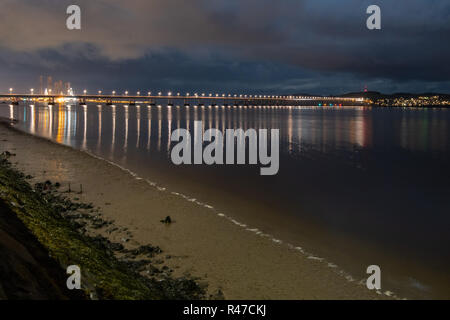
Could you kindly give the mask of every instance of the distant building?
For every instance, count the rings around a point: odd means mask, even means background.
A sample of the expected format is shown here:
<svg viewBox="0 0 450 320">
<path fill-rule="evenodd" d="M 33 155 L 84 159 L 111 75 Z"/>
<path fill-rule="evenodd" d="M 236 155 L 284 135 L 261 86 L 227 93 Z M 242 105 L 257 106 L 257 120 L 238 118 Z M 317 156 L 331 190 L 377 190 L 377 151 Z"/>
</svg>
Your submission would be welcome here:
<svg viewBox="0 0 450 320">
<path fill-rule="evenodd" d="M 53 85 L 52 81 L 52 77 L 50 76 L 48 76 L 47 79 L 47 89 L 48 91 L 52 91 Z"/>
<path fill-rule="evenodd" d="M 69 94 L 70 88 L 71 90 L 70 82 L 66 82 L 64 85 L 64 92 L 65 94 Z"/>
<path fill-rule="evenodd" d="M 39 94 L 43 94 L 44 92 L 43 76 L 44 75 L 40 75 L 39 80 Z"/>
<path fill-rule="evenodd" d="M 73 90 L 70 82 L 64 82 L 61 80 L 57 80 L 54 82 L 51 81 L 53 80 L 52 76 L 47 76 L 47 83 L 45 88 L 44 80 L 44 76 L 41 75 L 39 78 L 39 86 L 40 90 L 39 93 L 42 94 L 49 95 L 47 94 L 64 95 L 73 95 Z"/>
</svg>

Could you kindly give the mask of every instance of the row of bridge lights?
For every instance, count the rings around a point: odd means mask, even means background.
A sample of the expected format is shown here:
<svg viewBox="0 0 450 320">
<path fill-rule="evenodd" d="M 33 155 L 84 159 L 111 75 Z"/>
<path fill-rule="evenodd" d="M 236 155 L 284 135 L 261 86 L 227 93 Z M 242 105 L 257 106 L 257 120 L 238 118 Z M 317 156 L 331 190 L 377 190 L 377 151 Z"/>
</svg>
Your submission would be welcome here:
<svg viewBox="0 0 450 320">
<path fill-rule="evenodd" d="M 9 94 L 12 94 L 14 89 L 13 88 L 9 88 Z M 35 94 L 34 93 L 34 89 L 32 87 L 30 90 L 31 95 Z"/>
<path fill-rule="evenodd" d="M 30 90 L 30 94 L 33 95 L 34 93 L 34 88 L 31 88 Z M 13 88 L 9 88 L 9 93 L 12 94 L 14 89 Z M 52 90 L 53 89 L 48 89 L 48 91 L 51 95 Z"/>
<path fill-rule="evenodd" d="M 250 97 L 248 98 L 281 98 L 281 96 L 253 95 L 244 95 L 240 94 L 239 98 L 245 97 L 244 98 Z M 309 97 L 315 99 L 322 99 L 329 100 L 334 98 L 328 97 Z M 288 96 L 285 98 L 294 99 L 303 98 L 305 97 L 292 96 Z M 232 97 L 236 98 L 239 96 L 236 94 L 232 95 L 228 93 L 228 97 Z M 356 100 L 353 98 L 340 98 L 346 100 Z M 30 90 L 32 96 L 34 93 L 34 89 L 32 87 Z M 12 94 L 13 92 L 13 88 L 9 88 L 9 93 Z M 102 95 L 102 90 L 98 90 L 98 95 Z M 112 95 L 116 95 L 116 90 L 112 90 Z M 172 92 L 168 92 L 167 96 L 173 96 Z M 87 89 L 83 90 L 84 95 L 88 94 L 87 93 Z M 129 92 L 125 90 L 124 95 L 127 96 Z M 141 92 L 137 90 L 137 96 L 140 96 Z M 201 93 L 201 97 L 206 97 L 205 93 Z M 214 97 L 214 96 L 211 92 L 208 97 Z M 162 92 L 158 92 L 158 96 L 162 96 Z M 196 92 L 193 96 L 200 97 Z M 149 91 L 147 96 L 151 96 L 151 91 Z M 186 96 L 189 97 L 191 93 L 186 93 Z M 51 94 L 52 88 L 47 91 Z M 215 97 L 220 97 L 219 94 L 215 94 Z M 359 98 L 358 101 L 363 101 L 363 98 Z M 222 97 L 226 97 L 226 94 L 222 94 Z M 180 93 L 177 93 L 176 96 L 180 96 Z"/>
<path fill-rule="evenodd" d="M 239 94 L 241 95 L 233 94 L 235 95 L 227 94 L 229 95 L 224 94 L 220 95 L 221 94 L 215 94 L 209 93 L 208 97 L 232 97 L 237 98 L 237 97 L 241 98 L 243 97 L 248 98 L 246 97 L 253 98 L 282 98 L 282 96 L 260 95 L 247 95 Z M 200 96 L 197 92 L 192 96 L 198 97 L 207 97 L 207 95 L 203 92 Z M 168 92 L 166 95 L 170 97 L 175 96 L 172 92 Z M 84 95 L 87 95 L 87 91 L 86 89 L 82 91 Z M 102 95 L 102 90 L 98 90 L 98 95 Z M 128 96 L 129 92 L 125 91 L 123 95 Z M 151 96 L 152 91 L 149 91 L 146 95 Z M 286 98 L 301 98 L 299 97 L 289 96 Z M 137 96 L 141 96 L 141 92 L 137 91 Z M 191 96 L 190 93 L 186 93 L 186 97 L 187 97 Z M 116 91 L 112 91 L 112 95 L 116 95 Z M 158 96 L 162 96 L 162 92 L 158 92 Z M 176 96 L 181 96 L 181 94 L 177 92 Z"/>
<path fill-rule="evenodd" d="M 257 98 L 279 98 L 282 96 L 278 96 L 256 95 L 254 97 Z M 248 97 L 252 98 L 253 96 L 254 95 L 244 95 L 240 94 L 239 97 L 243 97 L 247 98 Z M 13 92 L 13 88 L 9 88 L 9 93 L 12 94 Z M 84 95 L 87 95 L 87 91 L 86 89 L 82 91 Z M 30 90 L 32 96 L 34 93 L 34 89 L 32 88 Z M 102 95 L 102 90 L 98 90 L 98 95 Z M 127 96 L 129 92 L 125 90 L 124 95 Z M 140 96 L 141 92 L 137 90 L 137 96 Z M 116 91 L 112 91 L 112 95 L 116 95 Z M 158 92 L 158 96 L 162 96 L 162 92 Z M 172 96 L 172 92 L 168 92 L 168 96 Z M 214 96 L 211 92 L 208 97 L 212 97 Z M 199 96 L 196 92 L 194 95 L 195 97 L 199 97 Z M 205 97 L 205 93 L 202 93 L 200 96 Z M 51 93 L 53 89 L 48 89 L 49 93 Z M 148 91 L 148 96 L 150 96 L 152 92 Z M 186 96 L 190 97 L 190 93 L 186 93 Z M 237 97 L 239 96 L 235 93 L 233 97 Z M 290 96 L 287 98 L 298 98 L 296 97 Z M 215 97 L 219 97 L 219 94 L 215 94 Z M 222 97 L 226 97 L 226 94 L 222 94 Z M 232 95 L 228 93 L 228 97 L 232 97 Z M 177 96 L 180 96 L 180 93 L 177 93 Z"/>
<path fill-rule="evenodd" d="M 281 98 L 281 96 L 259 95 L 254 95 L 255 99 L 256 98 Z M 248 97 L 252 98 L 253 96 L 253 95 L 244 95 L 240 94 L 239 97 L 241 98 L 243 97 L 247 98 Z M 228 93 L 228 97 L 233 97 L 237 98 L 238 96 L 237 94 L 232 95 Z M 30 91 L 33 96 L 35 90 L 31 87 Z M 9 93 L 12 94 L 13 92 L 13 88 L 9 88 Z M 87 95 L 87 91 L 86 89 L 82 91 L 84 95 Z M 98 90 L 98 95 L 102 95 L 102 90 Z M 116 90 L 112 91 L 112 95 L 116 95 Z M 127 96 L 129 92 L 125 90 L 124 95 Z M 206 97 L 205 93 L 201 93 L 201 97 Z M 298 98 L 300 97 L 288 96 L 288 98 Z M 195 93 L 194 96 L 199 98 L 199 94 Z M 211 92 L 208 97 L 214 97 L 214 96 Z M 162 96 L 162 92 L 158 92 L 158 96 Z M 172 92 L 168 92 L 168 96 L 172 96 Z M 137 91 L 137 96 L 140 96 L 140 91 Z M 49 93 L 51 93 L 53 89 L 48 89 Z M 148 91 L 148 96 L 150 96 L 152 92 Z M 190 97 L 190 93 L 186 93 L 186 96 Z M 219 94 L 215 94 L 215 98 L 220 96 Z M 226 97 L 227 95 L 222 93 L 222 97 Z M 177 96 L 180 96 L 180 93 L 177 93 Z"/>
<path fill-rule="evenodd" d="M 31 88 L 30 91 L 31 95 L 35 94 L 34 93 L 34 88 Z M 13 92 L 13 88 L 9 88 L 9 93 L 12 94 Z M 48 89 L 49 94 L 51 94 L 52 90 L 53 89 Z M 101 94 L 101 91 L 99 91 L 99 94 Z M 83 91 L 85 91 L 84 93 L 86 94 L 86 90 Z"/>
<path fill-rule="evenodd" d="M 247 98 L 282 98 L 284 96 L 264 95 L 247 95 L 239 94 L 241 95 L 233 94 L 235 95 L 230 94 L 226 95 L 227 94 L 221 94 L 223 95 L 209 93 L 209 97 L 215 97 L 217 98 L 222 97 Z M 309 96 L 311 97 L 295 96 L 286 96 L 283 98 L 293 99 L 303 99 L 307 98 L 314 99 L 322 99 L 329 100 L 336 99 L 333 97 L 317 97 Z M 196 93 L 192 96 L 199 97 L 207 97 L 205 93 L 200 94 Z M 168 98 L 174 96 L 172 92 L 169 91 L 167 94 Z M 354 100 L 354 98 L 340 98 L 346 100 Z M 123 95 L 128 96 L 129 91 L 125 91 Z M 102 90 L 98 90 L 98 95 L 102 94 Z M 137 91 L 137 96 L 141 95 L 141 91 Z M 112 91 L 112 95 L 116 95 L 116 91 Z M 158 96 L 162 96 L 162 92 L 158 92 Z M 190 93 L 186 93 L 186 97 L 190 97 Z M 87 89 L 82 92 L 86 95 L 87 93 Z M 151 91 L 146 95 L 151 96 Z M 180 97 L 180 93 L 177 93 L 176 96 Z M 362 98 L 356 100 L 363 100 Z"/>
<path fill-rule="evenodd" d="M 250 97 L 248 98 L 281 98 L 281 96 L 259 95 L 244 95 L 240 94 L 239 98 L 245 97 L 244 98 Z M 303 98 L 305 97 L 292 96 L 288 96 L 285 98 L 294 99 Z M 232 97 L 236 98 L 239 96 L 236 94 L 232 95 L 228 93 L 228 97 Z M 324 99 L 329 100 L 334 98 L 328 97 L 318 97 L 320 99 Z M 9 88 L 9 93 L 12 94 L 13 92 L 13 88 Z M 34 93 L 34 89 L 32 88 L 30 90 L 32 96 Z M 102 90 L 98 90 L 98 95 L 102 95 Z M 168 92 L 167 96 L 173 96 L 172 92 Z M 83 90 L 83 94 L 86 95 L 87 93 L 87 89 Z M 112 91 L 112 95 L 116 95 L 116 90 Z M 124 95 L 127 96 L 129 92 L 125 90 Z M 140 96 L 141 92 L 137 90 L 137 96 Z M 205 93 L 201 93 L 201 97 L 206 97 Z M 214 96 L 211 92 L 208 97 L 214 97 Z M 158 92 L 158 96 L 162 96 L 162 92 Z M 152 91 L 148 91 L 148 96 L 150 96 Z M 196 92 L 194 95 L 195 97 L 199 97 L 199 96 Z M 222 93 L 222 97 L 227 97 L 227 95 Z M 49 93 L 51 94 L 52 90 L 53 89 L 48 89 Z M 191 93 L 186 93 L 186 96 L 189 97 Z M 215 94 L 215 97 L 220 97 L 220 95 L 219 94 Z M 343 98 L 345 99 L 343 100 L 348 99 L 350 100 L 354 98 Z M 177 93 L 176 96 L 180 96 L 180 93 Z M 309 97 L 313 99 L 317 97 L 311 97 Z M 359 100 L 364 100 L 362 99 L 356 99 Z"/>
</svg>

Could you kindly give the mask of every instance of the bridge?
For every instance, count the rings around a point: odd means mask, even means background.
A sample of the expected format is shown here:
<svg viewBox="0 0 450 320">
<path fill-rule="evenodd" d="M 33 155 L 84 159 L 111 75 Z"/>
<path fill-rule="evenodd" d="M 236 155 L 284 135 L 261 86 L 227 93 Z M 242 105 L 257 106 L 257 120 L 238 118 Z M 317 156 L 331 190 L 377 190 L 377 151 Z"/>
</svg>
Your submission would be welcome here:
<svg viewBox="0 0 450 320">
<path fill-rule="evenodd" d="M 49 94 L 0 94 L 0 101 L 6 102 L 10 104 L 17 105 L 21 102 L 42 102 L 51 105 L 58 103 L 77 103 L 84 106 L 88 103 L 100 103 L 109 105 L 118 104 L 127 104 L 132 105 L 136 104 L 161 105 L 165 104 L 170 106 L 183 104 L 186 105 L 226 105 L 242 105 L 246 106 L 257 105 L 290 106 L 305 105 L 328 106 L 363 105 L 368 103 L 362 98 L 333 97 L 319 96 L 285 96 L 265 95 L 207 94 L 187 94 L 181 95 L 178 93 L 174 95 L 170 93 L 163 95 L 160 93 L 156 95 L 131 95 L 125 94 L 121 95 L 111 94 L 112 95 L 98 94 L 94 95 L 90 94 L 73 95 Z"/>
</svg>

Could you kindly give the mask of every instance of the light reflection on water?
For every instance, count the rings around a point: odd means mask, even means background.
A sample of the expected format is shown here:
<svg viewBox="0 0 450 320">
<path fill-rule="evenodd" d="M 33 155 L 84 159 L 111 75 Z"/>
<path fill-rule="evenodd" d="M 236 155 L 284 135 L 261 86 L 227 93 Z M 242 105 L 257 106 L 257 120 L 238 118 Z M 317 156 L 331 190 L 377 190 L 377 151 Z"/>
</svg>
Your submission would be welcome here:
<svg viewBox="0 0 450 320">
<path fill-rule="evenodd" d="M 85 150 L 118 163 L 144 177 L 212 204 L 222 211 L 278 235 L 303 244 L 312 238 L 314 245 L 312 250 L 342 265 L 359 270 L 377 260 L 394 268 L 393 255 L 400 260 L 411 259 L 436 270 L 448 270 L 450 266 L 450 237 L 447 231 L 450 225 L 447 178 L 450 174 L 449 156 L 450 112 L 445 109 L 345 107 L 297 107 L 287 108 L 256 106 L 184 106 L 108 105 L 68 106 L 64 105 L 46 106 L 38 104 L 0 107 L 0 116 L 17 118 L 21 129 L 75 148 Z M 170 162 L 171 132 L 178 128 L 186 128 L 193 134 L 195 120 L 202 120 L 202 132 L 210 128 L 280 129 L 280 171 L 276 177 L 259 177 L 259 166 L 175 166 Z M 348 242 L 341 241 L 341 237 L 380 248 L 384 253 L 368 254 L 358 253 L 362 260 L 359 266 L 350 265 L 351 253 L 345 254 Z M 448 280 L 412 274 L 410 278 L 419 279 L 427 286 L 436 287 Z M 438 291 L 441 296 L 450 297 L 448 286 Z M 310 226 L 318 226 L 320 232 L 311 233 Z"/>
<path fill-rule="evenodd" d="M 172 107 L 160 106 L 130 106 L 126 105 L 108 106 L 95 105 L 88 106 L 62 105 L 50 106 L 38 105 L 14 106 L 10 105 L 8 116 L 16 118 L 24 122 L 23 129 L 74 147 L 91 148 L 95 138 L 97 148 L 104 144 L 111 144 L 112 153 L 117 147 L 124 152 L 128 149 L 131 138 L 136 149 L 143 148 L 142 141 L 146 141 L 145 149 L 150 150 L 153 141 L 158 152 L 170 151 L 170 133 L 177 128 L 191 129 L 194 121 L 203 120 L 202 132 L 212 127 L 222 130 L 227 128 L 260 129 L 280 128 L 282 144 L 287 148 L 280 150 L 285 153 L 299 153 L 305 145 L 318 151 L 325 152 L 329 149 L 344 149 L 351 150 L 355 147 L 369 148 L 378 142 L 373 140 L 381 139 L 384 144 L 413 151 L 431 151 L 446 152 L 448 148 L 448 112 L 443 109 L 429 110 L 425 109 L 407 110 L 378 110 L 377 114 L 368 107 L 349 107 L 338 110 L 334 107 L 301 107 L 283 108 L 258 106 L 253 107 L 211 106 Z M 379 127 L 373 127 L 375 121 Z M 117 135 L 122 135 L 119 142 Z"/>
</svg>

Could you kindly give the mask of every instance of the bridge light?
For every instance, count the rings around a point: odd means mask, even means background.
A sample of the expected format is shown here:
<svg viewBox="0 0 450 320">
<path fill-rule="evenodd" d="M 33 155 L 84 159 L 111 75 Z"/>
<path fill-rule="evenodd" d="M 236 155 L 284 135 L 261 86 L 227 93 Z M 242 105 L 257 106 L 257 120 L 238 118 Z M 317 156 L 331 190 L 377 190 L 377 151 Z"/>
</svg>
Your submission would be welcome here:
<svg viewBox="0 0 450 320">
<path fill-rule="evenodd" d="M 13 88 L 9 88 L 10 95 L 13 91 Z"/>
<path fill-rule="evenodd" d="M 115 95 L 116 93 L 116 91 L 112 91 L 112 95 Z"/>
<path fill-rule="evenodd" d="M 138 97 L 140 95 L 140 91 L 138 91 L 137 93 Z"/>
<path fill-rule="evenodd" d="M 88 94 L 87 93 L 87 90 L 85 88 L 83 91 L 84 95 Z"/>
<path fill-rule="evenodd" d="M 162 94 L 162 92 L 158 92 L 158 95 L 161 96 Z"/>
<path fill-rule="evenodd" d="M 98 94 L 101 95 L 102 91 L 100 90 L 99 89 Z"/>
<path fill-rule="evenodd" d="M 171 96 L 173 94 L 170 92 L 168 92 L 168 96 Z"/>
<path fill-rule="evenodd" d="M 125 95 L 128 95 L 128 91 L 125 91 Z"/>
<path fill-rule="evenodd" d="M 34 91 L 33 87 L 32 89 L 30 89 L 32 96 L 34 92 Z"/>
</svg>

